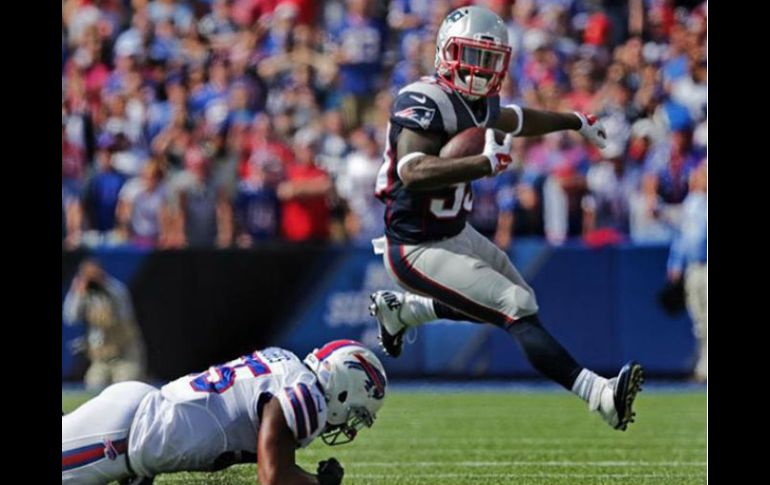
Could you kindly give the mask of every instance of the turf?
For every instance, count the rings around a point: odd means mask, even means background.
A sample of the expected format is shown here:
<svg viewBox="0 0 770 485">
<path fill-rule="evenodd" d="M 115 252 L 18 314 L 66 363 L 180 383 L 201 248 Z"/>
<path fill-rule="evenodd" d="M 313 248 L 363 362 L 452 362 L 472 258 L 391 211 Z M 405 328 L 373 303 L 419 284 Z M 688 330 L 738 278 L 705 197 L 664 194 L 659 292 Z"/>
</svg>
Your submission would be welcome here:
<svg viewBox="0 0 770 485">
<path fill-rule="evenodd" d="M 561 391 L 515 392 L 506 391 L 444 392 L 400 391 L 390 393 L 373 429 L 365 431 L 351 444 L 331 448 L 318 441 L 297 453 L 299 465 L 313 471 L 317 462 L 330 456 L 338 458 L 347 471 L 343 483 L 353 485 L 449 485 L 464 484 L 579 485 L 685 485 L 706 483 L 706 392 L 643 392 L 636 403 L 637 420 L 626 433 L 612 430 L 572 395 Z M 158 477 L 154 484 L 212 484 L 231 485 L 256 483 L 255 466 L 241 465 L 216 473 L 178 473 Z M 89 396 L 62 393 L 62 409 L 68 413 Z"/>
</svg>

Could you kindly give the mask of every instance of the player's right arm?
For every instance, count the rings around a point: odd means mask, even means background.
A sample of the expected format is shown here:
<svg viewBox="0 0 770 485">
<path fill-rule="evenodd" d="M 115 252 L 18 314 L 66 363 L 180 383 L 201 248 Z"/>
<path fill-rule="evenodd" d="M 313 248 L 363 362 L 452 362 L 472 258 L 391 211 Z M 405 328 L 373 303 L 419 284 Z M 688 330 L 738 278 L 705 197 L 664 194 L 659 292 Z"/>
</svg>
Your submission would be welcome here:
<svg viewBox="0 0 770 485">
<path fill-rule="evenodd" d="M 509 155 L 511 140 L 508 135 L 502 145 L 498 145 L 491 130 L 487 131 L 484 152 L 480 155 L 458 158 L 440 158 L 438 155 L 443 145 L 441 135 L 433 132 L 421 131 L 404 128 L 399 135 L 397 147 L 398 166 L 397 171 L 406 189 L 415 191 L 430 190 L 447 187 L 457 183 L 469 182 L 497 172 L 505 168 L 512 161 Z"/>
<path fill-rule="evenodd" d="M 330 470 L 328 466 L 322 467 L 319 475 L 310 474 L 297 465 L 295 461 L 296 440 L 284 417 L 282 407 L 278 399 L 274 398 L 264 407 L 257 438 L 257 454 L 258 458 L 257 469 L 259 483 L 263 485 L 336 485 L 340 483 L 342 478 L 342 467 Z"/>
</svg>

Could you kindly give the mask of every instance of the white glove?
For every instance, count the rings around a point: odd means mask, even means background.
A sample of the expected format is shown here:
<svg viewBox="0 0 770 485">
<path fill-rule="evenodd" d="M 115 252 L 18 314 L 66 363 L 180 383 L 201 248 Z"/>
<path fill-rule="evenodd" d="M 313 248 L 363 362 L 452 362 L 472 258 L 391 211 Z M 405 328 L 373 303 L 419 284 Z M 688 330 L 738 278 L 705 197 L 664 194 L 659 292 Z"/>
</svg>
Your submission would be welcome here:
<svg viewBox="0 0 770 485">
<path fill-rule="evenodd" d="M 513 136 L 509 133 L 505 136 L 503 143 L 500 145 L 496 143 L 494 130 L 488 128 L 485 133 L 485 142 L 484 149 L 482 154 L 487 157 L 491 165 L 493 175 L 505 170 L 512 161 L 512 158 L 510 154 L 512 141 Z"/>
<path fill-rule="evenodd" d="M 586 114 L 578 112 L 573 112 L 581 120 L 581 126 L 579 130 L 579 133 L 597 147 L 601 149 L 605 148 L 607 141 L 607 137 L 605 128 L 595 115 L 591 114 Z"/>
</svg>

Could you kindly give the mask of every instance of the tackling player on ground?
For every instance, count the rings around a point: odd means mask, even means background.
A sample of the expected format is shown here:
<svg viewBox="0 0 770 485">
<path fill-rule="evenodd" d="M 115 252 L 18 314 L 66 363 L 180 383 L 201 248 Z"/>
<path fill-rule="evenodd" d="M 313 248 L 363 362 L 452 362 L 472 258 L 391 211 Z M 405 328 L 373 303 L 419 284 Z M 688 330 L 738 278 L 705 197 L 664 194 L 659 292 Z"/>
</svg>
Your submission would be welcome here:
<svg viewBox="0 0 770 485">
<path fill-rule="evenodd" d="M 363 427 L 371 427 L 383 403 L 387 381 L 384 369 L 373 352 L 351 339 L 331 342 L 309 354 L 303 361 L 289 351 L 274 347 L 258 351 L 200 373 L 182 377 L 158 389 L 140 382 L 126 382 L 113 385 L 62 419 L 62 484 L 105 484 L 114 480 L 124 484 L 149 485 L 157 474 L 184 471 L 216 471 L 237 463 L 257 463 L 258 480 L 264 485 L 338 485 L 343 478 L 343 469 L 334 458 L 320 462 L 315 476 L 295 465 L 295 450 L 306 446 L 319 436 L 329 445 L 348 443 Z"/>
<path fill-rule="evenodd" d="M 502 172 L 511 162 L 511 141 L 513 136 L 537 136 L 560 130 L 576 130 L 601 149 L 607 142 L 602 124 L 593 115 L 539 111 L 513 105 L 500 107 L 498 92 L 508 69 L 511 54 L 506 27 L 499 17 L 485 8 L 470 6 L 451 11 L 438 30 L 435 65 L 438 72 L 402 88 L 393 103 L 383 164 L 379 172 L 376 195 L 385 203 L 386 237 L 374 241 L 375 251 L 382 254 L 389 275 L 407 292 L 378 291 L 372 295 L 371 313 L 378 319 L 381 343 L 387 354 L 396 357 L 401 353 L 405 329 L 439 319 L 489 323 L 500 327 L 513 337 L 535 369 L 579 396 L 615 429 L 625 430 L 634 415 L 631 407 L 644 379 L 641 365 L 629 361 L 615 378 L 607 379 L 581 366 L 541 325 L 534 292 L 513 266 L 506 254 L 466 223 L 466 216 L 473 206 L 470 181 Z M 452 136 L 470 127 L 492 127 L 508 133 L 501 144 L 496 141 L 492 130 L 487 130 L 482 154 L 460 158 L 441 158 L 436 155 Z"/>
</svg>

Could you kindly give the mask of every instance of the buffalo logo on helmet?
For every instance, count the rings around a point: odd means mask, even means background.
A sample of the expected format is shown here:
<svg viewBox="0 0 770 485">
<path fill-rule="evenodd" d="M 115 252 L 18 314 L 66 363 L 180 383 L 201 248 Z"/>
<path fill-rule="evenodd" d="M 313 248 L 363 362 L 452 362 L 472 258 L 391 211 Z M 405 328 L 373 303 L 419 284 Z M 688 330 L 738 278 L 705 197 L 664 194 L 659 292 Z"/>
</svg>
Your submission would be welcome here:
<svg viewBox="0 0 770 485">
<path fill-rule="evenodd" d="M 346 361 L 345 365 L 350 368 L 359 370 L 365 373 L 367 377 L 365 384 L 365 389 L 373 399 L 380 400 L 384 398 L 386 379 L 382 373 L 359 353 L 353 354 L 357 361 Z"/>
</svg>

